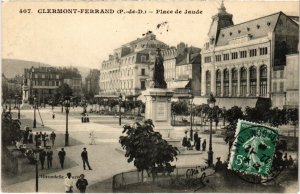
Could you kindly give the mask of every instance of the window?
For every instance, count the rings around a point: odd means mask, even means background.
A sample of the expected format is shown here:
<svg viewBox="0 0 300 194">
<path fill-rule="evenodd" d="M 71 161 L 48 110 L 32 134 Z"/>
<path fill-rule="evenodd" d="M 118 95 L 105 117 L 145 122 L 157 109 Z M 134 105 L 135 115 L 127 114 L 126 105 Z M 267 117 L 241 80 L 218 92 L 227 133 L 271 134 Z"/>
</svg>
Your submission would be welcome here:
<svg viewBox="0 0 300 194">
<path fill-rule="evenodd" d="M 211 75 L 210 71 L 206 71 L 206 95 L 209 95 L 211 92 Z"/>
<path fill-rule="evenodd" d="M 140 84 L 141 82 L 141 90 L 145 90 L 146 89 L 145 85 L 145 81 L 141 81 Z"/>
<path fill-rule="evenodd" d="M 205 48 L 208 49 L 209 47 L 209 43 L 207 43 L 209 42 L 205 43 Z"/>
<path fill-rule="evenodd" d="M 246 58 L 247 56 L 247 51 L 240 51 L 240 58 Z"/>
<path fill-rule="evenodd" d="M 237 96 L 237 71 L 234 67 L 234 69 L 232 69 L 232 96 Z"/>
<path fill-rule="evenodd" d="M 250 52 L 250 57 L 253 57 L 257 55 L 257 53 L 256 49 L 251 49 Z"/>
<path fill-rule="evenodd" d="M 283 73 L 285 72 L 281 71 L 280 72 L 280 78 L 283 78 Z"/>
<path fill-rule="evenodd" d="M 223 59 L 224 61 L 229 60 L 229 54 L 223 54 Z"/>
<path fill-rule="evenodd" d="M 218 70 L 216 72 L 216 96 L 220 96 L 221 94 L 221 72 L 222 71 Z"/>
<path fill-rule="evenodd" d="M 267 55 L 268 54 L 268 50 L 267 47 L 263 47 L 265 48 L 260 48 L 260 55 Z"/>
<path fill-rule="evenodd" d="M 245 68 L 244 67 L 241 69 L 240 76 L 240 95 L 242 96 L 246 96 L 247 84 L 247 73 Z"/>
<path fill-rule="evenodd" d="M 273 92 L 277 92 L 277 83 L 275 81 L 273 84 Z"/>
<path fill-rule="evenodd" d="M 34 74 L 34 78 L 38 78 L 38 75 L 36 74 Z"/>
<path fill-rule="evenodd" d="M 59 81 L 56 81 L 56 86 L 59 86 Z"/>
<path fill-rule="evenodd" d="M 228 69 L 225 69 L 224 72 L 223 87 L 223 96 L 229 96 L 229 73 Z"/>
<path fill-rule="evenodd" d="M 215 58 L 216 56 L 216 61 L 221 61 L 221 55 L 216 55 Z"/>
<path fill-rule="evenodd" d="M 262 65 L 260 68 L 260 96 L 266 96 L 267 94 L 267 69 L 266 65 Z"/>
<path fill-rule="evenodd" d="M 59 75 L 56 75 L 56 79 L 59 79 Z"/>
<path fill-rule="evenodd" d="M 205 57 L 204 60 L 205 63 L 210 63 L 211 61 L 211 57 L 209 56 L 207 57 Z"/>
<path fill-rule="evenodd" d="M 256 77 L 257 79 L 256 73 L 256 69 L 253 65 L 251 68 L 250 66 L 250 96 L 256 96 L 257 81 Z"/>
<path fill-rule="evenodd" d="M 41 76 L 44 80 L 45 77 L 45 74 L 41 74 Z"/>
<path fill-rule="evenodd" d="M 238 57 L 238 52 L 234 52 L 232 53 L 231 54 L 231 58 L 233 59 L 237 59 Z"/>
<path fill-rule="evenodd" d="M 142 55 L 141 58 L 141 62 L 146 62 L 146 56 Z"/>
<path fill-rule="evenodd" d="M 282 82 L 280 82 L 280 89 L 279 87 L 280 91 L 280 92 L 284 92 L 284 83 Z"/>
</svg>

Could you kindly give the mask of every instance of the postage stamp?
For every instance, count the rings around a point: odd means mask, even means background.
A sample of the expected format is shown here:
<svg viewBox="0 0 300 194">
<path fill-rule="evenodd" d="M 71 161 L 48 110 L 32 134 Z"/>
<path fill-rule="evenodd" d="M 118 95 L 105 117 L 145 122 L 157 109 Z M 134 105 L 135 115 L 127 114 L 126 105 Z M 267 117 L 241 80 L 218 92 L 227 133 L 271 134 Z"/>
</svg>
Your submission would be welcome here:
<svg viewBox="0 0 300 194">
<path fill-rule="evenodd" d="M 254 123 L 242 120 L 239 120 L 236 131 L 235 136 L 235 140 L 231 149 L 231 153 L 230 158 L 228 169 L 229 169 L 246 174 L 251 174 L 261 176 L 263 177 L 268 176 L 272 163 L 276 145 L 278 140 L 278 129 L 261 125 L 261 124 Z"/>
</svg>

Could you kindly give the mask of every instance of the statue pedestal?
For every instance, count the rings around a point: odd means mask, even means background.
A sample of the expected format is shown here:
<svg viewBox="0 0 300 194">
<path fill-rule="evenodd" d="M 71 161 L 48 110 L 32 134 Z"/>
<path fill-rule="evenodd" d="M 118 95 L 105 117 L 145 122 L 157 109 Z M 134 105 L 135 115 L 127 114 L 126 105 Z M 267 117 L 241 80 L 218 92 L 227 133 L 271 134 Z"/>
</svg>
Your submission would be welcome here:
<svg viewBox="0 0 300 194">
<path fill-rule="evenodd" d="M 154 130 L 159 132 L 162 136 L 162 138 L 168 141 L 168 143 L 178 148 L 181 147 L 181 141 L 180 139 L 176 139 L 174 131 L 174 129 L 171 125 L 171 97 L 173 96 L 173 92 L 167 89 L 155 88 L 148 88 L 144 93 L 146 103 L 145 106 L 145 119 L 150 119 L 152 120 L 154 125 L 155 125 Z"/>
</svg>

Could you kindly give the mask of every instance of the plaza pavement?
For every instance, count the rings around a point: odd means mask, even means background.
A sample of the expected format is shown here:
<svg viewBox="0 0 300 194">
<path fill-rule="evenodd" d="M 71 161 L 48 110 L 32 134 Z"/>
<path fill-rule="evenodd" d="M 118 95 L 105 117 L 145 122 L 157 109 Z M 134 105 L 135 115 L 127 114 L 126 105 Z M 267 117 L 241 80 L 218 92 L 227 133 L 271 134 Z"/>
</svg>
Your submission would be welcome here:
<svg viewBox="0 0 300 194">
<path fill-rule="evenodd" d="M 68 158 L 69 157 L 79 165 L 68 169 L 64 169 L 54 173 L 47 174 L 47 171 L 39 171 L 41 176 L 42 175 L 52 176 L 57 175 L 65 176 L 68 172 L 71 172 L 73 176 L 78 176 L 83 173 L 84 173 L 90 185 L 103 181 L 110 178 L 114 175 L 126 171 L 135 169 L 133 164 L 127 162 L 127 158 L 119 151 L 121 148 L 118 142 L 119 137 L 122 133 L 122 127 L 115 125 L 101 124 L 101 119 L 103 121 L 112 119 L 112 117 L 103 117 L 97 119 L 97 116 L 91 116 L 91 123 L 81 123 L 79 115 L 83 108 L 70 109 L 74 116 L 69 116 L 69 133 L 71 137 L 84 144 L 65 147 Z M 52 112 L 51 108 L 41 109 L 40 112 L 45 125 L 53 129 L 57 133 L 65 134 L 65 113 L 60 113 L 61 109 L 56 107 L 54 111 L 56 114 L 56 118 L 52 120 Z M 52 178 L 39 178 L 39 192 L 46 192 L 59 193 L 64 192 L 64 179 Z M 207 155 L 207 151 L 196 155 L 179 155 L 177 161 L 173 162 L 178 166 L 189 166 L 204 165 Z M 26 181 L 10 185 L 2 189 L 2 192 L 35 192 L 35 179 L 31 179 Z M 226 157 L 228 152 L 227 147 L 222 138 L 213 137 L 213 142 L 214 158 L 221 156 L 223 161 Z M 81 157 L 80 155 L 84 146 L 86 147 L 89 154 L 89 161 L 93 170 L 83 170 Z M 96 145 L 89 145 L 89 133 L 92 129 L 95 133 L 96 139 Z M 182 138 L 187 127 L 176 127 L 175 130 L 176 136 Z M 28 119 L 33 119 L 33 110 L 22 110 L 22 114 Z M 209 140 L 208 135 L 200 134 L 200 137 L 207 140 L 207 150 Z M 39 117 L 37 117 L 37 125 L 41 125 Z M 53 160 L 58 160 L 57 156 L 54 156 Z M 53 168 L 61 168 L 58 166 L 53 166 Z M 94 192 L 101 192 L 101 190 L 97 191 L 91 191 Z M 55 147 L 56 150 L 61 148 Z M 97 120 L 98 123 L 93 122 Z"/>
</svg>

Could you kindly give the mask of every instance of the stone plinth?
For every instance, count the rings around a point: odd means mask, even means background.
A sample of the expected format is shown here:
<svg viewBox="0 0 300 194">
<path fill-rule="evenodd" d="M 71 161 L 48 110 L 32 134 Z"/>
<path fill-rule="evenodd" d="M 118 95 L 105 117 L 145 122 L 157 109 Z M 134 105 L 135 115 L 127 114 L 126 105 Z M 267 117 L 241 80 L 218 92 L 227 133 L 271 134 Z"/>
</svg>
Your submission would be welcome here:
<svg viewBox="0 0 300 194">
<path fill-rule="evenodd" d="M 148 89 L 143 93 L 145 97 L 146 104 L 145 105 L 145 119 L 150 119 L 152 120 L 154 125 L 155 125 L 154 130 L 159 132 L 162 136 L 163 139 L 167 140 L 170 144 L 179 148 L 181 140 L 180 139 L 176 139 L 174 131 L 174 129 L 171 125 L 171 99 L 173 95 L 173 91 L 167 90 L 169 89 L 153 88 L 149 88 L 151 89 Z"/>
</svg>

